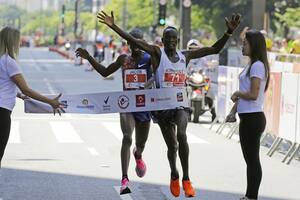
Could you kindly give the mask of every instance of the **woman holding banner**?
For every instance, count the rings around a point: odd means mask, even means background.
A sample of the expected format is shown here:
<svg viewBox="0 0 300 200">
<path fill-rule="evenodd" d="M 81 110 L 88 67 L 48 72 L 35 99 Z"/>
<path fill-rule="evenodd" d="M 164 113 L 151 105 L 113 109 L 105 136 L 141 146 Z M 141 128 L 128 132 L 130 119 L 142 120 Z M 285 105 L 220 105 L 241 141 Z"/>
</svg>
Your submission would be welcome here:
<svg viewBox="0 0 300 200">
<path fill-rule="evenodd" d="M 250 64 L 241 72 L 239 79 L 239 91 L 237 91 L 232 95 L 231 100 L 236 103 L 228 116 L 227 116 L 226 121 L 230 122 L 235 121 L 235 114 L 237 111 L 240 119 L 239 131 L 241 148 L 242 148 L 243 155 L 247 165 L 247 188 L 245 196 L 240 199 L 243 200 L 254 200 L 258 198 L 258 192 L 262 177 L 262 170 L 259 156 L 260 144 L 260 138 L 266 126 L 266 119 L 263 110 L 264 94 L 268 87 L 269 81 L 270 71 L 268 62 L 266 45 L 264 36 L 260 31 L 250 30 L 246 32 L 244 39 L 242 53 L 250 58 Z"/>
<path fill-rule="evenodd" d="M 13 109 L 15 105 L 16 100 L 15 99 L 18 94 L 19 97 L 23 96 L 17 92 L 18 88 L 20 89 L 22 93 L 29 97 L 48 104 L 52 106 L 54 114 L 57 112 L 60 114 L 63 105 L 59 101 L 61 94 L 54 98 L 50 99 L 36 92 L 27 86 L 27 84 L 20 70 L 20 68 L 16 60 L 18 54 L 20 41 L 20 32 L 16 29 L 10 27 L 6 27 L 1 30 L 0 35 L 0 100 L 0 163 L 0 169 L 1 167 L 1 162 L 9 137 L 11 124 L 11 120 L 10 116 Z"/>
</svg>

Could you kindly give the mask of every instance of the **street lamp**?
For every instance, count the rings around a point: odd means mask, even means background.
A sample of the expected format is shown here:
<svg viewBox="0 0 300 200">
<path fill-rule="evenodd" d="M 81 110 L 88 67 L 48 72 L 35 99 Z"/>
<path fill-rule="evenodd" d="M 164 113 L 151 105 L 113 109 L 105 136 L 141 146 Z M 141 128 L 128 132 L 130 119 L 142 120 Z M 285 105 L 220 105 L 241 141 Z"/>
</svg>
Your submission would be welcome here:
<svg viewBox="0 0 300 200">
<path fill-rule="evenodd" d="M 74 35 L 76 39 L 77 37 L 77 33 L 79 21 L 79 8 L 78 3 L 79 5 L 79 0 L 75 0 L 75 14 L 74 29 Z"/>
<path fill-rule="evenodd" d="M 186 48 L 187 44 L 191 37 L 191 8 L 192 4 L 191 0 L 180 0 L 180 33 L 180 39 L 181 45 L 180 43 L 180 48 Z"/>
</svg>

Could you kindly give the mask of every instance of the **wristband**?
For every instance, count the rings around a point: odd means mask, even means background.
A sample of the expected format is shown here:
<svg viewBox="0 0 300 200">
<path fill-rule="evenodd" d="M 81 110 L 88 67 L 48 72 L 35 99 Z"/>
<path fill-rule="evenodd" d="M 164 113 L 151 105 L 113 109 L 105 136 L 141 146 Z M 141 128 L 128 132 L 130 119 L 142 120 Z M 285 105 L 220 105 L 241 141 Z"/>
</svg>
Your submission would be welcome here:
<svg viewBox="0 0 300 200">
<path fill-rule="evenodd" d="M 229 37 L 230 37 L 232 36 L 233 35 L 227 32 L 224 33 L 224 34 Z"/>
</svg>

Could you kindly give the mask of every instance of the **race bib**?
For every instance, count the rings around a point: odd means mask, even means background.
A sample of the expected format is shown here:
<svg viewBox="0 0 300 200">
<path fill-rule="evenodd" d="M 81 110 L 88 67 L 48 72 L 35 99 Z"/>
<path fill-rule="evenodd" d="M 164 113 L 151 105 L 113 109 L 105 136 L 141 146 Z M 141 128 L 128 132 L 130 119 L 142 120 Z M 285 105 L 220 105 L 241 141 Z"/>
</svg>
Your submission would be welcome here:
<svg viewBox="0 0 300 200">
<path fill-rule="evenodd" d="M 138 89 L 144 86 L 147 80 L 147 71 L 144 69 L 127 69 L 124 74 L 125 78 L 125 82 L 124 84 L 126 89 Z"/>
<path fill-rule="evenodd" d="M 186 74 L 184 70 L 180 70 L 166 69 L 164 73 L 163 86 L 164 87 L 181 87 L 185 86 L 186 76 Z"/>
</svg>

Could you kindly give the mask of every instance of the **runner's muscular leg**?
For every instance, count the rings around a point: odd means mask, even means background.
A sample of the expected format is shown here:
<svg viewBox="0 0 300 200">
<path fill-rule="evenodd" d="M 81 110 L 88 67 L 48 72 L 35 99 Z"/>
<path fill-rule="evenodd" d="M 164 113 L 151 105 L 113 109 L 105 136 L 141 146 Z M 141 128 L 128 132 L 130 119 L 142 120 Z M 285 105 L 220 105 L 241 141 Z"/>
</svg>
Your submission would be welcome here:
<svg viewBox="0 0 300 200">
<path fill-rule="evenodd" d="M 158 123 L 159 125 L 163 136 L 168 149 L 167 155 L 168 155 L 169 164 L 171 169 L 171 176 L 174 178 L 179 177 L 179 174 L 176 165 L 177 153 L 178 147 L 176 135 L 176 129 L 175 124 L 173 124 L 169 122 L 165 122 L 159 121 Z"/>
<path fill-rule="evenodd" d="M 147 141 L 150 127 L 150 121 L 148 122 L 137 122 L 136 120 L 135 124 L 136 142 L 136 155 L 141 155 L 144 150 L 146 141 Z"/>
<path fill-rule="evenodd" d="M 188 114 L 186 110 L 177 110 L 175 117 L 175 122 L 177 126 L 177 138 L 179 146 L 179 155 L 183 171 L 183 178 L 184 180 L 188 180 L 189 178 L 189 145 L 188 145 L 186 132 L 188 121 Z"/>
<path fill-rule="evenodd" d="M 132 142 L 132 135 L 135 125 L 135 121 L 133 115 L 130 113 L 120 113 L 120 120 L 121 128 L 123 135 L 121 151 L 121 160 L 122 172 L 122 176 L 127 175 L 130 158 L 130 149 Z"/>
</svg>

